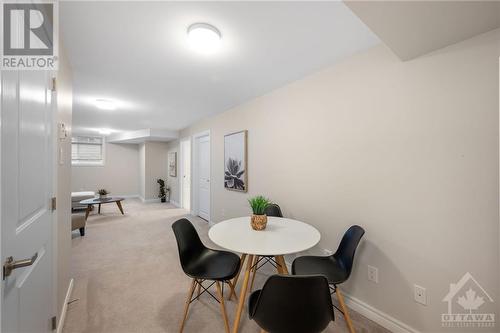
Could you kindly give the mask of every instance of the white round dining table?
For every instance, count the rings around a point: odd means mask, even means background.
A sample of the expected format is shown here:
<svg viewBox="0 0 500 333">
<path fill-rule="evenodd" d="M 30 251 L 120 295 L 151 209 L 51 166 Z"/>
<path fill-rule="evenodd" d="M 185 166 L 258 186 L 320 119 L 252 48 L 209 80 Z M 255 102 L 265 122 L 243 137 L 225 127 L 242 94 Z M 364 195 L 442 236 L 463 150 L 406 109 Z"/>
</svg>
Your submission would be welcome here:
<svg viewBox="0 0 500 333">
<path fill-rule="evenodd" d="M 240 271 L 246 259 L 247 263 L 232 333 L 238 333 L 239 324 L 244 305 L 248 287 L 251 269 L 257 262 L 258 256 L 274 256 L 277 263 L 277 269 L 279 274 L 288 274 L 288 272 L 283 255 L 301 252 L 309 249 L 315 246 L 319 241 L 321 236 L 318 230 L 312 226 L 306 223 L 288 218 L 268 217 L 266 229 L 260 231 L 252 230 L 250 222 L 250 216 L 234 218 L 220 222 L 211 227 L 208 234 L 211 241 L 217 245 L 230 251 L 241 253 L 241 260 Z M 236 286 L 240 272 L 234 277 L 233 285 Z"/>
</svg>

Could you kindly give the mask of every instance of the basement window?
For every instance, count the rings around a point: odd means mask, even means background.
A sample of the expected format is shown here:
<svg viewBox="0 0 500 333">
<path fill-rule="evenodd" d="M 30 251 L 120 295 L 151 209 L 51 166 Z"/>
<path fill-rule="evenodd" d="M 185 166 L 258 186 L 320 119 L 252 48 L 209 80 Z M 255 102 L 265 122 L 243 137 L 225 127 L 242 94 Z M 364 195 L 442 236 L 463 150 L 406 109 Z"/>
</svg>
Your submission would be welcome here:
<svg viewBox="0 0 500 333">
<path fill-rule="evenodd" d="M 104 137 L 88 136 L 72 136 L 72 165 L 79 166 L 104 166 Z"/>
</svg>

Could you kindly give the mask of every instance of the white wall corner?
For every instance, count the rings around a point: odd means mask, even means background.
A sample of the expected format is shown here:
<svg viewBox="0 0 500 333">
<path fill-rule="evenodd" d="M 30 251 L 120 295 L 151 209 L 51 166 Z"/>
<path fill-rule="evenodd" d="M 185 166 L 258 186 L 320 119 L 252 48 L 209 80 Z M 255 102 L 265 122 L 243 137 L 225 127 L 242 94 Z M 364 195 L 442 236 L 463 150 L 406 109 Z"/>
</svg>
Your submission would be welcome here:
<svg viewBox="0 0 500 333">
<path fill-rule="evenodd" d="M 64 325 L 65 319 L 67 312 L 68 304 L 70 301 L 70 299 L 72 292 L 74 284 L 74 279 L 72 278 L 69 283 L 68 287 L 63 306 L 61 310 L 61 311 L 58 322 L 57 327 L 56 333 L 62 333 L 62 332 Z"/>
<path fill-rule="evenodd" d="M 181 208 L 181 206 L 177 201 L 171 200 L 170 203 L 179 208 Z"/>
</svg>

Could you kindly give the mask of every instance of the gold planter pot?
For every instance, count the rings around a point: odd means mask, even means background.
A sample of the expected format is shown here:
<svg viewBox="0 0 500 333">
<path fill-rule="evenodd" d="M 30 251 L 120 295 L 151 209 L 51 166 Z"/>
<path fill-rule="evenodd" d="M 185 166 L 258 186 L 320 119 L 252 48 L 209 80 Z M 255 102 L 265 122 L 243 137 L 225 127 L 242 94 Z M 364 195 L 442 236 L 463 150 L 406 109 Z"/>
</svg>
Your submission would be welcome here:
<svg viewBox="0 0 500 333">
<path fill-rule="evenodd" d="M 267 215 L 255 215 L 255 214 L 251 216 L 251 227 L 255 230 L 263 230 L 266 228 L 267 222 Z"/>
</svg>

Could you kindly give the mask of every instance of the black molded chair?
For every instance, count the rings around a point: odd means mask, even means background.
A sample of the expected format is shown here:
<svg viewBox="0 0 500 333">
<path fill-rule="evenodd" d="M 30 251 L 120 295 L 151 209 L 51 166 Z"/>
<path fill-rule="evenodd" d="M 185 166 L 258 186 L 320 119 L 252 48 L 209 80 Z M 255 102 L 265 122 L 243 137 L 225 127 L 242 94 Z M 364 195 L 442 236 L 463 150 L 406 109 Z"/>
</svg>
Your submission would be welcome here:
<svg viewBox="0 0 500 333">
<path fill-rule="evenodd" d="M 292 274 L 297 275 L 303 275 L 320 274 L 326 277 L 331 287 L 332 293 L 336 293 L 341 309 L 339 309 L 343 314 L 350 332 L 354 333 L 354 328 L 346 306 L 344 300 L 343 296 L 337 285 L 346 281 L 349 277 L 352 270 L 355 253 L 361 239 L 365 232 L 363 228 L 357 225 L 353 225 L 345 233 L 336 252 L 330 256 L 304 256 L 295 259 L 292 264 Z"/>
<path fill-rule="evenodd" d="M 235 254 L 230 252 L 213 250 L 205 247 L 191 222 L 184 218 L 175 222 L 172 226 L 177 242 L 181 266 L 186 275 L 193 278 L 185 305 L 184 314 L 179 331 L 182 332 L 188 312 L 189 306 L 193 301 L 198 299 L 205 292 L 215 299 L 220 304 L 225 326 L 225 331 L 229 333 L 229 324 L 224 303 L 223 291 L 224 283 L 228 283 L 230 288 L 230 295 L 235 294 L 234 286 L 230 280 L 235 277 L 238 272 L 240 265 L 240 258 Z M 208 289 L 215 283 L 218 297 L 215 297 Z M 198 286 L 198 291 L 197 296 L 193 298 L 193 296 L 196 286 Z M 203 286 L 204 281 L 208 281 L 211 283 L 207 287 Z"/>
<path fill-rule="evenodd" d="M 322 275 L 302 276 L 274 275 L 267 280 L 262 289 L 254 292 L 250 295 L 248 303 L 248 308 L 250 319 L 254 320 L 264 331 L 271 333 L 317 333 L 323 331 L 334 318 L 333 308 L 327 279 Z"/>
<path fill-rule="evenodd" d="M 275 260 L 274 256 L 255 256 L 254 262 L 252 266 L 252 273 L 253 273 L 249 290 L 250 291 L 252 290 L 256 273 L 260 268 L 268 263 L 272 264 L 276 268 L 282 266 Z M 279 205 L 274 203 L 271 203 L 266 207 L 265 212 L 266 216 L 275 217 L 283 218 L 283 215 Z"/>
</svg>

